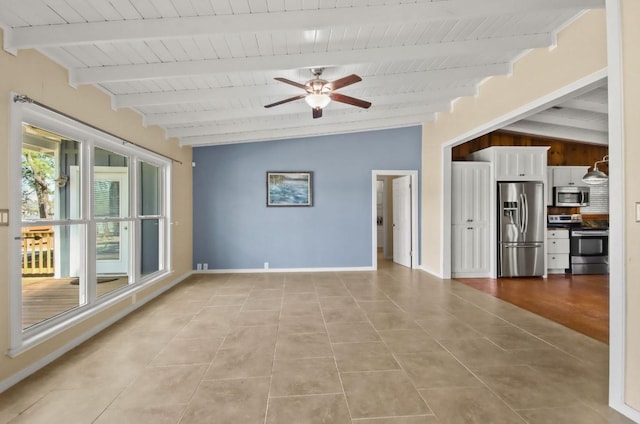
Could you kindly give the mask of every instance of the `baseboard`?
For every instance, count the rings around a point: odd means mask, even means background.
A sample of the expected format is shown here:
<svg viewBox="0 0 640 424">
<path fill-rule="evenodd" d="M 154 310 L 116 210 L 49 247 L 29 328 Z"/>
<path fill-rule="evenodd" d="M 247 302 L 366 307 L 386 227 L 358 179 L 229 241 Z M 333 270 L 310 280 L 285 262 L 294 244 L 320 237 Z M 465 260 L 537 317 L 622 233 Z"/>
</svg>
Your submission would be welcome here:
<svg viewBox="0 0 640 424">
<path fill-rule="evenodd" d="M 142 300 L 133 304 L 121 312 L 117 314 L 85 333 L 66 344 L 25 368 L 0 382 L 0 393 L 1 393 L 55 360 L 108 327 L 155 298 L 178 284 L 190 276 L 193 272 L 188 272 L 177 278 L 165 286 L 153 292 L 153 294 Z"/>
<path fill-rule="evenodd" d="M 370 267 L 349 267 L 327 268 L 273 268 L 265 269 L 261 268 L 245 269 L 218 269 L 198 270 L 194 270 L 192 274 L 230 274 L 253 273 L 289 273 L 320 272 L 347 272 L 370 271 L 374 271 L 374 267 L 368 266 Z"/>
<path fill-rule="evenodd" d="M 418 267 L 418 269 L 431 275 L 439 279 L 443 279 L 443 278 L 442 274 L 436 273 L 429 269 L 421 265 L 421 266 Z"/>
<path fill-rule="evenodd" d="M 609 406 L 628 418 L 636 422 L 640 422 L 640 411 L 636 410 L 625 403 L 611 402 Z"/>
</svg>

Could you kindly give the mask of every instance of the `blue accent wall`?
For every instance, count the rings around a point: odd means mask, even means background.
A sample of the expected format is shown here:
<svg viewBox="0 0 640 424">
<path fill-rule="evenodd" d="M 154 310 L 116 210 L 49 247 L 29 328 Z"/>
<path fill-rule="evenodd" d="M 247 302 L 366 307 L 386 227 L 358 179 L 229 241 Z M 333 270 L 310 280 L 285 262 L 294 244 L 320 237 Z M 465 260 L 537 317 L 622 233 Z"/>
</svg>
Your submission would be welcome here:
<svg viewBox="0 0 640 424">
<path fill-rule="evenodd" d="M 372 170 L 421 170 L 421 127 L 403 128 L 339 135 L 193 148 L 193 156 L 195 163 L 193 183 L 193 242 L 194 270 L 196 263 L 208 263 L 210 269 L 263 269 L 264 262 L 269 262 L 270 269 L 285 268 L 331 268 L 371 266 L 372 240 Z M 266 171 L 313 171 L 313 207 L 266 207 Z"/>
</svg>

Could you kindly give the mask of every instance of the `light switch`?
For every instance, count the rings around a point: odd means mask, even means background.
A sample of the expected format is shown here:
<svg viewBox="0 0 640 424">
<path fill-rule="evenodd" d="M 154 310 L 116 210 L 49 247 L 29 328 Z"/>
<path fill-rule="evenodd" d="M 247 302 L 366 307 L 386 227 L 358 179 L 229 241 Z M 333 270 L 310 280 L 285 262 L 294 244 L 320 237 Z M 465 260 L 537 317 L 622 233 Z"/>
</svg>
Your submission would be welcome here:
<svg viewBox="0 0 640 424">
<path fill-rule="evenodd" d="M 9 210 L 7 209 L 0 209 L 0 226 L 8 226 L 9 224 Z"/>
</svg>

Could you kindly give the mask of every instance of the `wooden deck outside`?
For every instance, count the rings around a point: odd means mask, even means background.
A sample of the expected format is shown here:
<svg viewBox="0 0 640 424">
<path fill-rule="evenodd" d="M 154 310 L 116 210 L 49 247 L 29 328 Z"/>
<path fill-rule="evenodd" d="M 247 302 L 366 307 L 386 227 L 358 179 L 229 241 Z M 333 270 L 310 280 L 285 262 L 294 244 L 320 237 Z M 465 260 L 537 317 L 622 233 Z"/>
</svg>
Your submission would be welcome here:
<svg viewBox="0 0 640 424">
<path fill-rule="evenodd" d="M 76 278 L 62 278 L 58 279 L 51 277 L 23 277 L 22 301 L 23 305 L 22 311 L 23 317 L 23 328 L 26 328 L 79 306 L 79 284 L 71 284 Z M 100 282 L 97 286 L 98 297 L 128 284 L 128 277 L 113 277 L 108 281 Z"/>
</svg>

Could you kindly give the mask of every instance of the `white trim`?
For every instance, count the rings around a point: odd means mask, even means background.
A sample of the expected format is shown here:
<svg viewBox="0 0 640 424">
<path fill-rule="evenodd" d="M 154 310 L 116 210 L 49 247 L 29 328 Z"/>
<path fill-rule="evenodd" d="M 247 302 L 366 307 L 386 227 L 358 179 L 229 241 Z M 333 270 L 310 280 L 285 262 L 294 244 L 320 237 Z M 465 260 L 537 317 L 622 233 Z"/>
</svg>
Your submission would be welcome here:
<svg viewBox="0 0 640 424">
<path fill-rule="evenodd" d="M 441 266 L 442 278 L 450 278 L 450 264 L 448 273 L 446 273 L 445 261 L 450 260 L 451 254 L 451 232 L 443 225 L 448 221 L 450 225 L 450 199 L 445 201 L 446 190 L 451 188 L 451 148 L 485 134 L 501 128 L 565 100 L 574 97 L 580 93 L 587 92 L 598 86 L 602 86 L 603 82 L 607 76 L 607 69 L 604 68 L 520 107 L 451 139 L 442 145 L 441 151 L 442 155 L 442 192 L 440 197 L 443 213 L 441 220 Z M 492 265 L 492 275 L 494 275 L 496 265 Z M 445 217 L 446 212 L 449 216 Z"/>
<path fill-rule="evenodd" d="M 640 422 L 640 413 L 625 403 L 626 335 L 626 277 L 624 235 L 625 220 L 624 199 L 625 184 L 624 173 L 625 164 L 624 151 L 624 137 L 622 72 L 621 7 L 620 0 L 606 0 L 607 34 L 607 47 L 609 74 L 608 84 L 609 128 L 609 156 L 611 165 L 609 169 L 609 202 L 610 224 L 609 241 L 610 257 L 610 281 L 616 283 L 610 285 L 609 307 L 610 311 L 609 324 L 610 333 L 609 356 L 609 405 L 630 418 Z"/>
<path fill-rule="evenodd" d="M 206 274 L 233 274 L 256 273 L 288 273 L 311 272 L 351 272 L 374 271 L 376 270 L 372 267 L 335 267 L 337 268 L 328 267 L 326 268 L 273 268 L 265 269 L 261 268 L 239 269 L 219 269 L 197 270 L 192 271 L 193 275 Z"/>
<path fill-rule="evenodd" d="M 442 273 L 438 273 L 431 270 L 421 265 L 418 269 L 429 274 L 430 275 L 435 277 L 439 279 L 450 279 L 448 278 L 449 277 L 445 278 Z"/>
<path fill-rule="evenodd" d="M 64 345 L 36 362 L 0 382 L 0 393 L 1 393 L 22 380 L 63 355 L 124 317 L 147 303 L 191 276 L 192 272 L 187 272 L 167 285 L 157 290 L 144 299 L 133 304 L 124 310 L 113 316 L 99 325 L 79 336 Z"/>
<path fill-rule="evenodd" d="M 420 197 L 419 199 L 419 172 L 416 170 L 372 170 L 372 197 L 371 201 L 372 205 L 372 214 L 371 218 L 372 232 L 372 269 L 377 271 L 377 200 L 376 202 L 377 192 L 376 182 L 378 176 L 411 176 L 411 230 L 412 236 L 411 259 L 412 269 L 418 269 L 420 265 L 419 256 L 419 246 L 420 246 L 418 218 Z"/>
<path fill-rule="evenodd" d="M 94 165 L 92 151 L 96 146 L 126 156 L 129 161 L 142 160 L 163 170 L 163 188 L 170 187 L 170 172 L 172 160 L 135 145 L 123 145 L 122 140 L 68 117 L 31 103 L 18 103 L 14 101 L 14 93 L 10 93 L 10 129 L 9 150 L 12 159 L 19 158 L 22 141 L 22 123 L 25 122 L 65 136 L 80 142 L 80 169 L 82 181 L 88 182 L 82 185 L 84 199 L 91 199 L 92 194 Z M 22 299 L 20 267 L 10 267 L 9 274 L 10 311 L 9 316 L 9 346 L 7 354 L 12 357 L 28 350 L 40 343 L 62 333 L 71 326 L 76 324 L 150 285 L 170 276 L 172 272 L 170 268 L 166 267 L 137 281 L 135 285 L 129 285 L 97 300 L 94 285 L 85 286 L 82 280 L 79 288 L 81 296 L 77 307 L 26 329 L 22 329 Z M 14 244 L 20 239 L 23 222 L 21 215 L 21 198 L 20 194 L 21 166 L 20 160 L 10 160 L 10 214 L 10 235 L 11 239 L 9 257 L 12 263 L 19 263 L 21 249 Z M 95 221 L 92 202 L 88 201 L 81 205 L 82 211 L 79 217 L 66 220 L 40 220 L 28 221 L 33 225 L 78 225 L 82 233 L 81 242 L 95 246 Z M 81 274 L 88 281 L 95 281 L 95 252 L 82 244 L 79 250 L 87 255 L 80 265 Z M 165 239 L 165 245 L 159 247 L 160 254 L 171 254 L 170 246 L 166 245 L 169 241 Z M 133 221 L 139 217 L 136 209 L 126 220 Z M 169 215 L 165 215 L 165 238 L 169 233 L 168 229 Z M 170 192 L 161 192 L 166 203 L 170 201 Z M 170 258 L 164 258 L 160 265 L 166 264 L 170 266 Z"/>
<path fill-rule="evenodd" d="M 479 126 L 446 142 L 444 145 L 453 147 L 477 137 L 498 129 L 529 116 L 537 113 L 565 100 L 576 96 L 576 95 L 590 91 L 594 88 L 602 85 L 602 81 L 607 77 L 607 67 L 589 75 L 581 79 L 575 81 L 557 90 L 547 94 L 533 101 Z"/>
</svg>

